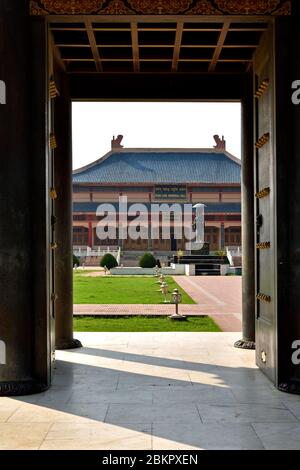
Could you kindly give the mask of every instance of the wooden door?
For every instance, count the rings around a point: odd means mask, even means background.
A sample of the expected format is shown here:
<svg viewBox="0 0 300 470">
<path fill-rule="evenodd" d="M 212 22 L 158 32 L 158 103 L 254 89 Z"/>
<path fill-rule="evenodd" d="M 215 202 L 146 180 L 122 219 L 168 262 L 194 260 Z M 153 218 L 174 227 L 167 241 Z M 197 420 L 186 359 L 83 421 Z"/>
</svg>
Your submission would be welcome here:
<svg viewBox="0 0 300 470">
<path fill-rule="evenodd" d="M 255 208 L 256 226 L 255 230 L 256 270 L 256 359 L 257 364 L 275 385 L 277 381 L 277 301 L 276 268 L 277 264 L 276 215 L 276 176 L 275 101 L 273 28 L 271 24 L 269 29 L 262 39 L 260 47 L 256 52 L 254 64 L 255 90 L 255 127 L 254 131 L 255 139 Z"/>
</svg>

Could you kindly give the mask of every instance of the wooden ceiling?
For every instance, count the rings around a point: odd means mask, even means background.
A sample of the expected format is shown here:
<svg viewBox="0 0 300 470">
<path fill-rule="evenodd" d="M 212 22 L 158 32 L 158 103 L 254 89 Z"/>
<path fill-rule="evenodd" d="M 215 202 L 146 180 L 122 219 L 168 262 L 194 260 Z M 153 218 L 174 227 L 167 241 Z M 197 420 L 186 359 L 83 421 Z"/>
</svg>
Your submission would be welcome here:
<svg viewBox="0 0 300 470">
<path fill-rule="evenodd" d="M 105 21 L 94 17 L 82 16 L 67 22 L 55 22 L 51 19 L 50 28 L 53 39 L 55 54 L 61 65 L 68 73 L 166 73 L 170 72 L 211 73 L 246 73 L 251 70 L 253 55 L 268 24 L 265 20 L 246 21 L 236 18 L 224 17 L 212 22 L 184 18 L 175 20 L 151 19 L 147 20 L 129 17 L 116 21 Z"/>
</svg>

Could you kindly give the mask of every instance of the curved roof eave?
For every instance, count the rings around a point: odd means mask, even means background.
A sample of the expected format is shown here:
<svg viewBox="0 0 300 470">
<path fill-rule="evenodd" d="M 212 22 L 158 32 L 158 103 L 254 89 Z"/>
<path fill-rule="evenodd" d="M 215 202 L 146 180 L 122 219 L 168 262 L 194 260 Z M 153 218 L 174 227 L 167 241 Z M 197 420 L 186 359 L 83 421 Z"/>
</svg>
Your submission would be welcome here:
<svg viewBox="0 0 300 470">
<path fill-rule="evenodd" d="M 112 155 L 116 153 L 152 153 L 164 153 L 175 152 L 200 153 L 217 153 L 226 155 L 230 159 L 236 163 L 241 166 L 241 160 L 230 153 L 226 150 L 219 150 L 212 148 L 121 148 L 119 149 L 111 150 L 97 160 L 77 169 L 73 170 L 73 174 L 78 174 L 92 168 L 97 165 L 102 163 L 106 160 Z"/>
</svg>

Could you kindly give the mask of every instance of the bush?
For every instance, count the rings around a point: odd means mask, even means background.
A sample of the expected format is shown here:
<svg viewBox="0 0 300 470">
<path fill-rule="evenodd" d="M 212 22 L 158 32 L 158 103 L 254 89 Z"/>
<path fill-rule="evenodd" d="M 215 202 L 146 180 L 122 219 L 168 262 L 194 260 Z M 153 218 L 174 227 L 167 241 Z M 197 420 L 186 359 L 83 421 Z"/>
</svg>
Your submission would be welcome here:
<svg viewBox="0 0 300 470">
<path fill-rule="evenodd" d="M 79 266 L 80 265 L 80 261 L 78 257 L 74 254 L 73 255 L 73 267 L 74 269 L 75 265 Z"/>
<path fill-rule="evenodd" d="M 227 254 L 225 250 L 217 250 L 219 251 L 215 251 L 215 255 L 218 256 L 223 257 L 223 264 L 230 264 L 229 260 L 228 259 Z"/>
<path fill-rule="evenodd" d="M 217 250 L 213 253 L 217 256 L 224 257 L 226 256 L 226 251 L 224 250 Z"/>
<path fill-rule="evenodd" d="M 118 263 L 116 259 L 112 254 L 108 253 L 106 253 L 102 258 L 100 262 L 100 266 L 103 267 L 107 267 L 109 270 L 118 266 Z"/>
<path fill-rule="evenodd" d="M 155 258 L 154 257 L 151 253 L 146 253 L 140 258 L 139 265 L 140 267 L 145 268 L 153 268 L 155 267 L 157 263 Z"/>
</svg>

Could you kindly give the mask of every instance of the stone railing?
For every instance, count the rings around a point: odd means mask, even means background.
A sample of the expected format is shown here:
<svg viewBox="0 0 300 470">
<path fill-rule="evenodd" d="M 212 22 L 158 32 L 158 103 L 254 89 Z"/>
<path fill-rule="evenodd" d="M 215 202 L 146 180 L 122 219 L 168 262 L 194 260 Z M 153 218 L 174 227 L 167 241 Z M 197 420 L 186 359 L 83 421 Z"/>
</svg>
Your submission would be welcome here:
<svg viewBox="0 0 300 470">
<path fill-rule="evenodd" d="M 100 246 L 102 247 L 93 248 L 82 246 L 73 246 L 73 252 L 76 256 L 81 257 L 101 257 L 105 255 L 106 253 L 110 253 L 117 259 L 118 263 L 120 261 L 120 257 L 121 251 L 119 247 L 115 247 L 106 246 L 108 247 Z M 118 260 L 119 257 L 119 261 Z"/>
</svg>

